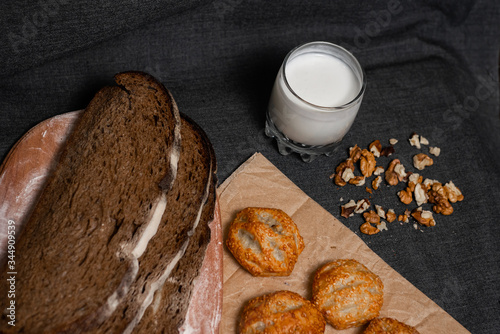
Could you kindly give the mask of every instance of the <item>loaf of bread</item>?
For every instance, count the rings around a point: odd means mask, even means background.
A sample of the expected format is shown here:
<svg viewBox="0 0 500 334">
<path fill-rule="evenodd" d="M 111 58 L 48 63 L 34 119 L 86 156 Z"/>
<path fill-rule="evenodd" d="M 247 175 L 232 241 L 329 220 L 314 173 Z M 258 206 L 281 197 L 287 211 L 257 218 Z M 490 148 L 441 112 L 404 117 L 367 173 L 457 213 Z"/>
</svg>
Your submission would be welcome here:
<svg viewBox="0 0 500 334">
<path fill-rule="evenodd" d="M 49 178 L 16 244 L 16 327 L 9 326 L 4 312 L 0 326 L 0 333 L 177 333 L 184 322 L 191 296 L 210 238 L 210 225 L 216 208 L 216 164 L 214 152 L 206 135 L 192 120 L 180 114 L 170 93 L 155 79 L 143 72 L 126 72 L 115 76 L 116 86 L 106 87 L 99 91 L 79 119 L 67 141 L 54 172 Z M 0 294 L 7 295 L 6 284 L 1 284 Z M 2 311 L 6 309 L 7 298 L 1 298 Z M 5 283 L 7 270 L 3 270 L 1 279 Z"/>
<path fill-rule="evenodd" d="M 270 333 L 280 334 L 293 333 L 298 333 L 317 334 L 324 333 L 326 324 L 322 315 L 311 302 L 293 291 L 282 290 L 257 297 L 249 301 L 244 307 L 239 324 L 238 333 L 243 334 Z"/>
<path fill-rule="evenodd" d="M 380 278 L 362 264 L 355 260 L 351 259 L 340 259 L 325 264 L 317 270 L 314 277 L 312 290 L 314 303 L 322 313 L 328 323 L 338 330 L 359 326 L 363 325 L 378 316 L 383 303 L 383 284 Z"/>
<path fill-rule="evenodd" d="M 226 240 L 226 245 L 237 261 L 254 276 L 287 276 L 291 274 L 300 254 L 304 248 L 304 242 L 295 223 L 286 213 L 279 209 L 250 207 L 244 209 L 237 213 L 229 228 L 228 236 Z"/>
</svg>

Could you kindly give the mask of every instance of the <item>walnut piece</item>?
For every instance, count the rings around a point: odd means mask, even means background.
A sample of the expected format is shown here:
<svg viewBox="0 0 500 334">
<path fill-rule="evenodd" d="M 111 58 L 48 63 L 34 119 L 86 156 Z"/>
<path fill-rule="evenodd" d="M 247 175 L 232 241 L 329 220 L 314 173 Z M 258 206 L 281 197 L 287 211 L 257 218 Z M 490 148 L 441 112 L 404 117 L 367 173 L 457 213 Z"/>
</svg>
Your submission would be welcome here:
<svg viewBox="0 0 500 334">
<path fill-rule="evenodd" d="M 441 183 L 437 182 L 432 184 L 432 188 L 428 192 L 428 202 L 435 204 L 433 207 L 433 211 L 436 213 L 440 213 L 444 215 L 451 215 L 453 212 L 453 208 L 451 205 L 445 192 L 445 190 Z"/>
<path fill-rule="evenodd" d="M 379 233 L 380 231 L 378 228 L 372 225 L 368 222 L 364 222 L 360 227 L 360 231 L 364 234 L 369 235 L 373 235 Z"/>
<path fill-rule="evenodd" d="M 400 182 L 401 181 L 406 180 L 408 174 L 405 172 L 405 168 L 401 163 L 397 163 L 394 168 L 394 172 L 395 172 Z"/>
<path fill-rule="evenodd" d="M 394 147 L 391 144 L 390 146 L 384 147 L 379 155 L 387 157 L 393 154 L 395 151 Z"/>
<path fill-rule="evenodd" d="M 355 176 L 352 169 L 348 167 L 347 168 L 346 167 L 342 173 L 342 180 L 346 182 L 348 182 L 355 177 Z"/>
<path fill-rule="evenodd" d="M 360 147 L 357 146 L 359 145 L 355 145 L 355 146 L 350 148 L 349 154 L 351 159 L 352 159 L 353 163 L 356 163 L 361 157 L 361 153 L 362 151 Z"/>
<path fill-rule="evenodd" d="M 414 184 L 418 183 L 423 182 L 423 177 L 418 173 L 411 173 L 408 178 L 408 182 L 413 182 Z"/>
<path fill-rule="evenodd" d="M 412 193 L 415 189 L 415 186 L 423 181 L 423 177 L 417 173 L 413 173 L 409 175 L 408 180 L 408 187 L 411 189 Z"/>
<path fill-rule="evenodd" d="M 403 221 L 401 222 L 407 223 L 409 222 L 409 218 L 411 214 L 411 213 L 407 208 L 404 213 L 404 214 L 398 216 L 398 221 Z"/>
<path fill-rule="evenodd" d="M 369 200 L 367 199 L 360 199 L 356 204 L 356 208 L 354 211 L 354 212 L 360 214 L 358 213 L 362 213 L 365 211 L 369 208 L 371 204 Z"/>
<path fill-rule="evenodd" d="M 388 230 L 387 226 L 385 221 L 381 221 L 380 224 L 377 225 L 377 227 L 380 231 L 387 230 Z"/>
<path fill-rule="evenodd" d="M 425 138 L 422 136 L 421 135 L 419 141 L 421 145 L 429 145 L 429 141 Z"/>
<path fill-rule="evenodd" d="M 354 200 L 350 200 L 349 202 L 342 206 L 341 207 L 341 216 L 347 218 L 348 218 L 354 215 L 354 211 L 356 208 L 356 203 Z"/>
<path fill-rule="evenodd" d="M 404 190 L 402 190 L 398 192 L 398 194 L 400 201 L 407 205 L 411 203 L 412 201 L 412 193 L 409 187 L 408 187 Z"/>
<path fill-rule="evenodd" d="M 358 186 L 362 186 L 364 185 L 366 180 L 364 176 L 355 176 L 349 180 L 349 183 Z"/>
<path fill-rule="evenodd" d="M 398 140 L 394 138 L 390 138 L 392 139 L 389 139 L 389 143 L 392 145 L 394 145 L 398 143 Z"/>
<path fill-rule="evenodd" d="M 418 149 L 422 148 L 421 147 L 419 137 L 419 135 L 414 132 L 410 135 L 409 141 L 411 145 L 411 146 L 415 146 Z"/>
<path fill-rule="evenodd" d="M 365 221 L 374 224 L 379 224 L 380 222 L 380 216 L 373 210 L 369 210 L 371 211 L 365 212 L 364 211 L 363 216 L 365 220 Z"/>
<path fill-rule="evenodd" d="M 365 149 L 363 149 L 361 154 L 362 154 L 361 158 L 360 159 L 360 168 L 362 175 L 366 177 L 370 177 L 373 173 L 376 167 L 376 161 L 375 157 L 373 153 Z"/>
<path fill-rule="evenodd" d="M 427 155 L 423 153 L 419 153 L 413 157 L 413 161 L 414 167 L 418 169 L 419 170 L 423 170 L 425 167 L 433 165 L 433 159 L 431 158 Z"/>
<path fill-rule="evenodd" d="M 380 142 L 380 140 L 376 140 L 369 144 L 369 149 L 372 154 L 376 157 L 380 157 L 380 154 L 382 150 L 382 146 Z"/>
<path fill-rule="evenodd" d="M 377 177 L 373 179 L 372 183 L 372 187 L 374 190 L 378 190 L 379 187 L 382 181 L 382 177 L 380 175 L 378 176 Z"/>
<path fill-rule="evenodd" d="M 394 186 L 398 184 L 399 183 L 399 179 L 397 174 L 396 174 L 394 170 L 396 166 L 396 165 L 400 164 L 400 160 L 399 159 L 396 159 L 392 160 L 387 169 L 385 173 L 385 179 L 388 184 Z"/>
<path fill-rule="evenodd" d="M 429 147 L 429 152 L 435 156 L 436 156 L 436 157 L 440 155 L 441 149 L 437 147 Z"/>
<path fill-rule="evenodd" d="M 422 187 L 423 187 L 425 191 L 429 191 L 434 183 L 439 183 L 439 181 L 431 179 L 426 178 L 422 183 Z"/>
<path fill-rule="evenodd" d="M 380 218 L 386 219 L 386 213 L 382 207 L 383 206 L 377 205 L 375 205 L 376 211 Z"/>
<path fill-rule="evenodd" d="M 379 228 L 375 226 L 371 225 L 374 224 L 379 225 L 380 223 L 380 217 L 375 211 L 371 210 L 369 212 L 365 212 L 363 215 L 365 222 L 360 227 L 361 232 L 368 235 L 372 235 L 380 232 Z"/>
<path fill-rule="evenodd" d="M 448 200 L 444 200 L 446 201 L 440 201 L 433 206 L 433 209 L 435 213 L 446 215 L 450 215 L 452 214 L 454 210 L 451 204 Z"/>
<path fill-rule="evenodd" d="M 342 176 L 346 168 L 351 168 L 349 169 L 354 170 L 354 165 L 352 159 L 348 158 L 347 160 L 340 163 L 337 167 L 335 173 L 334 179 L 334 183 L 339 186 L 344 186 L 348 183 L 347 182 L 343 180 Z"/>
<path fill-rule="evenodd" d="M 377 166 L 372 174 L 377 176 L 380 175 L 384 172 L 384 168 L 380 166 Z"/>
<path fill-rule="evenodd" d="M 411 214 L 411 215 L 416 221 L 422 225 L 427 226 L 433 226 L 437 225 L 433 217 L 432 212 L 424 210 L 423 211 L 421 207 L 418 208 L 413 210 Z"/>
<path fill-rule="evenodd" d="M 394 221 L 395 219 L 396 221 L 396 215 L 393 209 L 389 209 L 386 213 L 386 217 L 385 219 L 390 223 Z"/>
<path fill-rule="evenodd" d="M 462 193 L 455 185 L 451 180 L 450 182 L 446 183 L 444 187 L 445 193 L 448 199 L 451 203 L 456 203 L 457 201 L 461 201 L 465 198 L 464 197 Z"/>
<path fill-rule="evenodd" d="M 428 201 L 428 197 L 427 193 L 422 186 L 422 184 L 420 183 L 415 184 L 414 193 L 415 200 L 418 206 L 420 206 Z"/>
</svg>

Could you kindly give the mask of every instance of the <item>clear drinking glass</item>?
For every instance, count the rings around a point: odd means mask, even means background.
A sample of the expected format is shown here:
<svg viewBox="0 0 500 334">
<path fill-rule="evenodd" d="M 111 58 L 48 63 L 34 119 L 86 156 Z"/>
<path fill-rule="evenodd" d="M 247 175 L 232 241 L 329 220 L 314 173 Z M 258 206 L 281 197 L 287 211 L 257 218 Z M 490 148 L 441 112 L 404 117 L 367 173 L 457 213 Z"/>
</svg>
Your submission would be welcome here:
<svg viewBox="0 0 500 334">
<path fill-rule="evenodd" d="M 277 75 L 271 95 L 266 116 L 266 135 L 276 138 L 279 152 L 285 156 L 293 152 L 298 153 L 304 161 L 309 162 L 319 155 L 323 154 L 330 156 L 341 141 L 350 128 L 358 112 L 365 91 L 366 81 L 364 72 L 356 58 L 349 52 L 340 46 L 327 42 L 318 41 L 304 44 L 295 48 L 288 53 Z"/>
</svg>

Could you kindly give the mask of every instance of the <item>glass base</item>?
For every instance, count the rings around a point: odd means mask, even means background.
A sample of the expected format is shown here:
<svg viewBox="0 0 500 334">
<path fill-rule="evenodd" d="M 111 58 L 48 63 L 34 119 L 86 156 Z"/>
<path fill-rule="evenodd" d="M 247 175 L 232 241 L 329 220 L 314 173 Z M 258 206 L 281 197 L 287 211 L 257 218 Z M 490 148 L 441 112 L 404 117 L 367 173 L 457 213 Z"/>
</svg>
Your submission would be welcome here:
<svg viewBox="0 0 500 334">
<path fill-rule="evenodd" d="M 292 153 L 298 153 L 303 161 L 307 163 L 311 162 L 316 159 L 319 155 L 323 155 L 330 156 L 334 154 L 339 147 L 340 141 L 331 144 L 315 146 L 302 144 L 296 142 L 290 139 L 280 132 L 269 118 L 267 118 L 265 128 L 265 133 L 268 137 L 275 138 L 277 142 L 278 148 L 279 153 L 283 155 L 288 155 Z"/>
</svg>

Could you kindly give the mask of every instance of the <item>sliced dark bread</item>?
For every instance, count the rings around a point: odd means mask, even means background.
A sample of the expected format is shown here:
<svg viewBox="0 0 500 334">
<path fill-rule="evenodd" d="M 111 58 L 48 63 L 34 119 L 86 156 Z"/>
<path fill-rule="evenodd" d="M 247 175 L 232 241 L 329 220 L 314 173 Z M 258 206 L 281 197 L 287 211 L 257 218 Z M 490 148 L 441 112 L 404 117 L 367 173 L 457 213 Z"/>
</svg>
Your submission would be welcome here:
<svg viewBox="0 0 500 334">
<path fill-rule="evenodd" d="M 180 182 L 173 183 L 172 196 L 180 202 L 192 202 L 188 198 L 193 196 L 192 191 L 201 185 L 208 186 L 202 191 L 206 192 L 202 203 L 192 207 L 178 206 L 185 211 L 179 212 L 181 216 L 178 221 L 189 221 L 196 225 L 178 226 L 174 235 L 185 237 L 187 232 L 189 240 L 182 239 L 185 255 L 181 257 L 159 293 L 155 295 L 155 299 L 152 304 L 162 306 L 148 308 L 144 314 L 143 318 L 137 327 L 137 333 L 154 333 L 161 329 L 166 333 L 177 333 L 177 329 L 182 325 L 189 305 L 191 291 L 198 276 L 198 272 L 201 267 L 210 236 L 210 230 L 207 222 L 211 222 L 214 217 L 216 195 L 215 168 L 215 156 L 212 148 L 205 136 L 203 130 L 187 117 L 182 115 L 182 146 L 177 177 Z M 192 209 L 198 210 L 199 219 L 192 220 Z M 212 169 L 202 168 L 206 165 L 211 165 Z M 200 314 L 199 320 L 202 321 L 202 315 Z M 172 233 L 162 231 L 158 233 Z M 162 242 L 159 238 L 157 242 Z"/>
<path fill-rule="evenodd" d="M 114 77 L 119 86 L 103 88 L 90 103 L 74 128 L 61 155 L 59 163 L 46 185 L 16 245 L 16 327 L 7 325 L 4 311 L 0 332 L 45 333 L 127 333 L 154 332 L 175 333 L 184 320 L 194 281 L 198 274 L 210 236 L 209 226 L 215 207 L 215 157 L 209 141 L 203 131 L 190 120 L 181 117 L 169 92 L 151 76 L 138 72 L 126 72 Z M 6 286 L 1 284 L 0 293 L 6 295 Z M 6 298 L 2 298 L 2 310 L 6 309 Z M 4 269 L 1 280 L 7 281 Z"/>
</svg>

